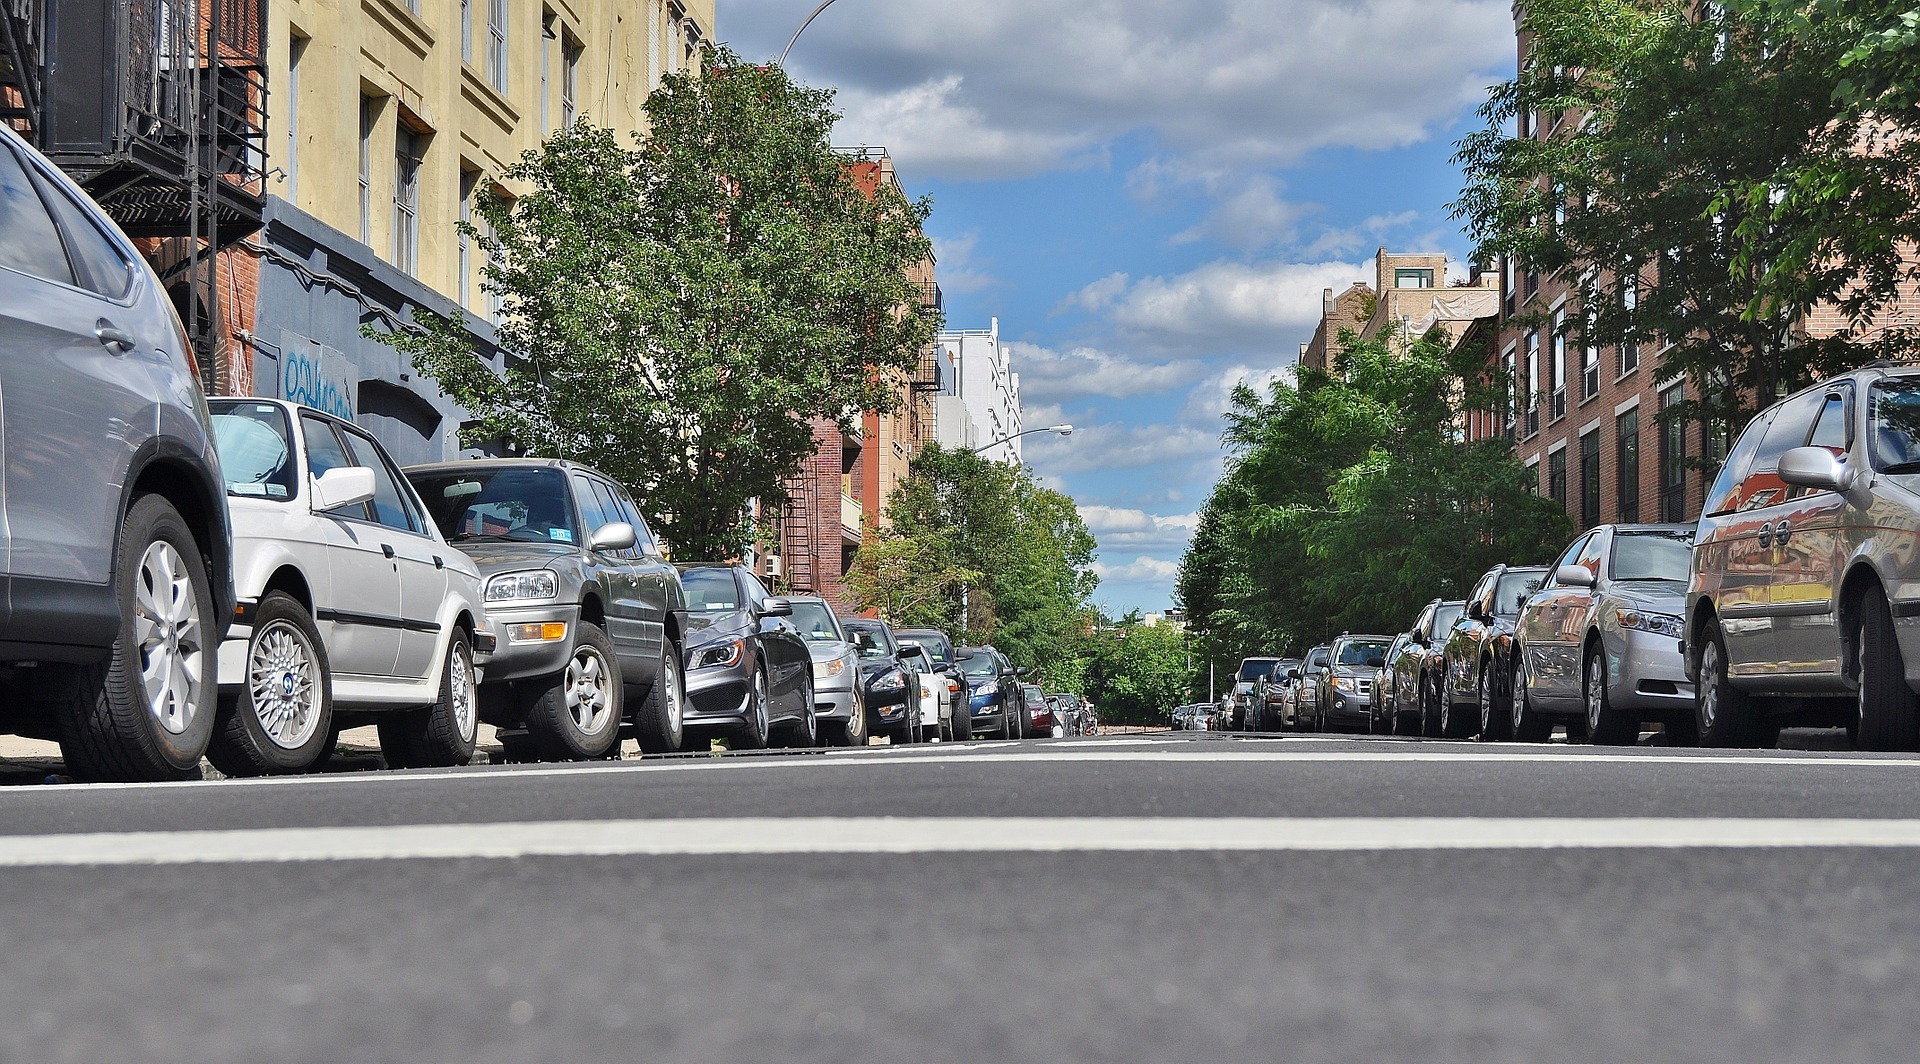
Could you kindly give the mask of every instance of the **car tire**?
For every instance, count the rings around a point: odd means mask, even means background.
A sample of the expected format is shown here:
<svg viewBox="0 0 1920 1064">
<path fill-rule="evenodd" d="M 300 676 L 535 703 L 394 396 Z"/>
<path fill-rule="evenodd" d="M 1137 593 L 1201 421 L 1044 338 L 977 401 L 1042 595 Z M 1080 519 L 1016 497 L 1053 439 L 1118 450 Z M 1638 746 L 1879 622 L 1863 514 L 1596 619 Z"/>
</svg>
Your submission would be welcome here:
<svg viewBox="0 0 1920 1064">
<path fill-rule="evenodd" d="M 1695 720 L 1700 745 L 1707 747 L 1755 747 L 1760 745 L 1757 710 L 1750 696 L 1729 683 L 1725 642 L 1717 622 L 1709 621 L 1700 640 L 1696 668 Z"/>
<path fill-rule="evenodd" d="M 1638 741 L 1640 720 L 1612 708 L 1607 690 L 1606 673 L 1601 647 L 1590 643 L 1583 657 L 1582 688 L 1588 738 L 1593 745 L 1630 746 Z"/>
<path fill-rule="evenodd" d="M 122 522 L 116 546 L 113 583 L 121 620 L 108 661 L 74 667 L 65 703 L 58 708 L 61 750 L 68 772 L 78 780 L 142 782 L 200 778 L 199 764 L 217 724 L 217 629 L 210 579 L 192 532 L 171 503 L 159 495 L 147 494 L 135 499 Z"/>
<path fill-rule="evenodd" d="M 593 760 L 604 756 L 617 742 L 623 711 L 624 689 L 614 645 L 599 626 L 583 621 L 577 623 L 575 638 L 565 666 L 542 686 L 528 685 L 520 710 L 529 736 L 546 759 L 568 761 Z"/>
<path fill-rule="evenodd" d="M 1523 656 L 1516 655 L 1509 679 L 1511 733 L 1516 742 L 1543 743 L 1550 739 L 1554 723 L 1533 709 L 1526 682 Z"/>
<path fill-rule="evenodd" d="M 478 689 L 470 644 L 464 630 L 455 627 L 448 643 L 438 697 L 426 707 L 380 714 L 378 723 L 382 751 L 391 766 L 398 757 L 399 767 L 451 767 L 471 764 L 476 750 L 478 718 Z"/>
<path fill-rule="evenodd" d="M 856 687 L 848 718 L 844 721 L 833 721 L 826 724 L 824 733 L 827 745 L 841 747 L 862 747 L 868 744 L 868 726 L 863 698 Z"/>
<path fill-rule="evenodd" d="M 780 740 L 780 747 L 788 749 L 812 749 L 820 745 L 820 726 L 812 704 L 811 694 L 809 693 L 803 717 L 800 721 L 791 723 L 783 729 Z"/>
<path fill-rule="evenodd" d="M 1856 744 L 1859 749 L 1870 751 L 1912 751 L 1920 748 L 1920 714 L 1914 693 L 1906 683 L 1904 664 L 1885 595 L 1877 585 L 1868 589 L 1860 600 L 1854 643 L 1856 678 L 1858 682 Z"/>
<path fill-rule="evenodd" d="M 1440 737 L 1448 739 L 1462 739 L 1471 737 L 1475 725 L 1467 719 L 1453 699 L 1450 691 L 1442 692 L 1440 700 L 1439 725 Z"/>
<path fill-rule="evenodd" d="M 764 670 L 756 664 L 750 683 L 745 722 L 735 728 L 728 736 L 728 751 L 761 750 L 768 746 L 770 735 L 767 704 L 767 683 Z"/>
<path fill-rule="evenodd" d="M 276 590 L 263 596 L 255 610 L 246 652 L 247 669 L 238 696 L 221 700 L 219 720 L 205 755 L 214 767 L 229 777 L 247 777 L 312 771 L 330 750 L 333 737 L 330 668 L 324 645 L 309 612 L 295 598 Z"/>
<path fill-rule="evenodd" d="M 1482 741 L 1507 741 L 1511 739 L 1511 711 L 1500 703 L 1497 691 L 1497 679 L 1503 670 L 1496 669 L 1496 660 L 1490 659 L 1482 665 L 1479 687 L 1479 736 Z"/>
<path fill-rule="evenodd" d="M 642 753 L 663 754 L 691 748 L 686 746 L 687 736 L 684 724 L 686 698 L 682 651 L 671 639 L 664 639 L 655 677 L 646 694 L 635 706 L 632 716 L 632 726 L 636 741 Z"/>
</svg>

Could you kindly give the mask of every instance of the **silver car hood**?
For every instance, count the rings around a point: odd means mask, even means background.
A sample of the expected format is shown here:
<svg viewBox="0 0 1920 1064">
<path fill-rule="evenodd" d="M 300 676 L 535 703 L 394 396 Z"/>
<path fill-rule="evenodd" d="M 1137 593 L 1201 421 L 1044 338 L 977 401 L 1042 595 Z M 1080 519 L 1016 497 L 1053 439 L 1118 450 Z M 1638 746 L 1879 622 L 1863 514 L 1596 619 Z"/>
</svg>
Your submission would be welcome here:
<svg viewBox="0 0 1920 1064">
<path fill-rule="evenodd" d="M 577 547 L 558 543 L 522 542 L 473 539 L 450 544 L 468 555 L 472 559 L 482 575 L 491 575 L 505 571 L 545 567 L 560 559 L 577 555 Z"/>
<path fill-rule="evenodd" d="M 1607 597 L 1629 606 L 1646 612 L 1680 616 L 1685 614 L 1686 585 L 1681 582 L 1658 581 L 1636 582 L 1611 583 L 1607 590 Z"/>
<path fill-rule="evenodd" d="M 843 641 L 833 640 L 815 641 L 809 640 L 807 644 L 811 660 L 816 661 L 829 661 L 838 659 L 854 652 L 852 644 Z"/>
</svg>

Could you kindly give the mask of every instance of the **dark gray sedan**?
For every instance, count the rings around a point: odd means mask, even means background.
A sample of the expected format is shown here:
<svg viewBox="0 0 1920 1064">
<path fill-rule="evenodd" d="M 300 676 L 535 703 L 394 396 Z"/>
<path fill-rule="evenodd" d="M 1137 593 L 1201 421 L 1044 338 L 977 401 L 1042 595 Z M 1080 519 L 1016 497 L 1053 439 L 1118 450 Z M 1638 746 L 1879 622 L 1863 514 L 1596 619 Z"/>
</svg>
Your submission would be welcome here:
<svg viewBox="0 0 1920 1064">
<path fill-rule="evenodd" d="M 689 566 L 680 573 L 687 600 L 686 668 L 688 700 L 686 723 L 693 746 L 717 734 L 727 735 L 730 749 L 762 749 L 773 739 L 792 747 L 813 747 L 818 740 L 812 654 L 791 620 L 793 603 L 771 595 L 753 574 L 741 566 Z"/>
</svg>

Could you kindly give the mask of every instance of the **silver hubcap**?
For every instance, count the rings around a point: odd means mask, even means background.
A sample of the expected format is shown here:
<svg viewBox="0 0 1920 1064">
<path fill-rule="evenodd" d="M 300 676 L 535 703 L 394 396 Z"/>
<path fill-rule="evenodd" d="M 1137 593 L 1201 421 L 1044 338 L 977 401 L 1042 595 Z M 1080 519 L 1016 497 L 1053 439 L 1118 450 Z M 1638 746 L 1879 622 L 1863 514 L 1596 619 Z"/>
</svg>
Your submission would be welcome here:
<svg viewBox="0 0 1920 1064">
<path fill-rule="evenodd" d="M 765 678 L 763 674 L 756 670 L 754 678 L 754 703 L 753 708 L 755 735 L 764 736 L 769 728 L 768 722 L 767 697 Z"/>
<path fill-rule="evenodd" d="M 1483 667 L 1479 685 L 1479 698 L 1483 733 L 1491 724 L 1491 693 L 1490 667 Z"/>
<path fill-rule="evenodd" d="M 457 645 L 450 653 L 448 664 L 451 698 L 451 710 L 455 727 L 463 742 L 472 740 L 476 733 L 476 681 L 467 654 Z"/>
<path fill-rule="evenodd" d="M 255 715 L 267 739 L 282 749 L 296 750 L 311 740 L 319 724 L 318 678 L 314 652 L 304 633 L 288 622 L 275 620 L 255 633 L 249 658 L 249 691 Z"/>
<path fill-rule="evenodd" d="M 201 706 L 205 649 L 195 592 L 187 563 L 169 542 L 151 543 L 141 558 L 134 594 L 134 628 L 140 654 L 141 681 L 150 714 L 161 727 L 173 735 L 185 733 Z"/>
<path fill-rule="evenodd" d="M 1599 729 L 1601 722 L 1602 707 L 1604 695 L 1604 675 L 1597 658 L 1590 658 L 1587 665 L 1585 689 L 1587 717 L 1590 733 Z"/>
<path fill-rule="evenodd" d="M 1702 649 L 1699 671 L 1700 677 L 1699 702 L 1700 712 L 1700 723 L 1703 729 L 1712 729 L 1717 717 L 1717 704 L 1720 679 L 1720 656 L 1716 643 L 1708 642 Z"/>
<path fill-rule="evenodd" d="M 1510 715 L 1514 729 L 1517 733 L 1525 721 L 1526 690 L 1523 661 L 1516 660 L 1511 676 Z"/>
<path fill-rule="evenodd" d="M 594 735 L 607 727 L 612 717 L 612 689 L 606 665 L 597 650 L 590 646 L 580 646 L 575 652 L 566 669 L 565 678 L 567 709 L 576 726 L 583 734 Z"/>
</svg>

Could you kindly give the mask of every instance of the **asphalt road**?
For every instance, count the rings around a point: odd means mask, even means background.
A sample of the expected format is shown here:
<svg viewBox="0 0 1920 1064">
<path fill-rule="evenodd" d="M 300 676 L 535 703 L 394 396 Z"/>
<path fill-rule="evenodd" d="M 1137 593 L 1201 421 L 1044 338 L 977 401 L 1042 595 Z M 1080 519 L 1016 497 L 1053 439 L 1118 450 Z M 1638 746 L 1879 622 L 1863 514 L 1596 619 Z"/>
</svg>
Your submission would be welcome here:
<svg viewBox="0 0 1920 1064">
<path fill-rule="evenodd" d="M 1812 751 L 1722 752 L 1398 741 L 1178 735 L 406 773 L 343 773 L 291 781 L 0 788 L 0 1061 L 909 1061 L 1376 1062 L 1909 1061 L 1920 1031 L 1908 994 L 1920 975 L 1920 758 Z"/>
</svg>

